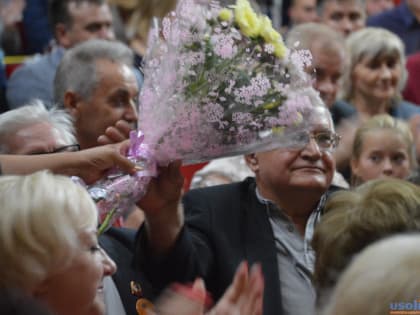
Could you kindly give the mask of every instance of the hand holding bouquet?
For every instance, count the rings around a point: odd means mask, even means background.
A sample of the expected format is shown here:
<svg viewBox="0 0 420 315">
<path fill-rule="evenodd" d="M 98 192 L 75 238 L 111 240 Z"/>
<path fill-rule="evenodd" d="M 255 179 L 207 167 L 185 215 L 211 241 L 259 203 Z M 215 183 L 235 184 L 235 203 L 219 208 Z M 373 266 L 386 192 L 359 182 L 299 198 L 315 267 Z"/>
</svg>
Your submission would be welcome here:
<svg viewBox="0 0 420 315">
<path fill-rule="evenodd" d="M 238 0 L 234 7 L 222 8 L 216 3 L 202 4 L 189 0 L 180 0 L 176 10 L 163 19 L 161 29 L 154 29 L 149 37 L 149 50 L 145 57 L 144 74 L 145 80 L 140 94 L 139 115 L 139 128 L 143 131 L 132 135 L 131 158 L 141 162 L 143 170 L 134 176 L 123 175 L 107 179 L 89 189 L 99 188 L 103 196 L 99 207 L 102 213 L 108 214 L 113 211 L 123 212 L 128 205 L 136 202 L 145 194 L 148 181 L 155 174 L 156 166 L 166 165 L 171 161 L 181 159 L 185 164 L 226 156 L 267 150 L 292 144 L 294 138 L 289 136 L 292 132 L 304 128 L 313 103 L 320 101 L 303 70 L 311 61 L 311 53 L 304 51 L 289 51 L 284 45 L 280 34 L 274 30 L 268 17 L 259 15 L 253 11 L 247 0 Z"/>
</svg>

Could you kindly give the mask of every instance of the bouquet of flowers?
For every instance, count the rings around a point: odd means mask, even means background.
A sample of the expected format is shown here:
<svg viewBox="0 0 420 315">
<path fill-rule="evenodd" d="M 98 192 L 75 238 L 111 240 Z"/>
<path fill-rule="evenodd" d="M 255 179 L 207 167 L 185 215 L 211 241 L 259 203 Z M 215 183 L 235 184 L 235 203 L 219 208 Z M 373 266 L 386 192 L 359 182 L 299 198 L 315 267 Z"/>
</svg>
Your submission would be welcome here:
<svg viewBox="0 0 420 315">
<path fill-rule="evenodd" d="M 233 7 L 221 8 L 216 1 L 204 4 L 191 0 L 180 0 L 176 9 L 163 19 L 161 28 L 154 28 L 149 37 L 148 51 L 145 57 L 144 74 L 145 79 L 140 95 L 138 124 L 142 132 L 132 133 L 130 157 L 141 164 L 142 171 L 134 176 L 123 175 L 109 178 L 90 188 L 91 194 L 100 198 L 99 208 L 103 214 L 113 217 L 113 212 L 123 210 L 140 199 L 145 194 L 150 176 L 156 175 L 156 165 L 164 165 L 176 159 L 182 159 L 185 164 L 226 156 L 248 153 L 290 145 L 293 137 L 288 136 L 298 129 L 304 128 L 313 103 L 318 101 L 318 96 L 310 86 L 310 81 L 302 69 L 311 63 L 311 54 L 306 51 L 290 51 L 285 47 L 281 35 L 272 27 L 270 19 L 254 12 L 247 0 L 238 0 Z"/>
<path fill-rule="evenodd" d="M 303 92 L 309 82 L 301 69 L 312 61 L 309 52 L 289 52 L 285 46 L 281 36 L 272 26 L 269 17 L 256 14 L 247 0 L 238 0 L 234 8 L 220 8 L 216 1 L 204 6 L 190 0 L 181 0 L 176 11 L 163 19 L 161 33 L 156 30 L 151 34 L 144 70 L 145 79 L 140 96 L 139 125 L 145 134 L 145 143 L 150 145 L 158 163 L 164 164 L 173 159 L 182 159 L 184 164 L 208 160 L 213 158 L 267 149 L 287 144 L 287 132 L 303 124 L 302 118 L 311 106 L 311 98 Z"/>
</svg>

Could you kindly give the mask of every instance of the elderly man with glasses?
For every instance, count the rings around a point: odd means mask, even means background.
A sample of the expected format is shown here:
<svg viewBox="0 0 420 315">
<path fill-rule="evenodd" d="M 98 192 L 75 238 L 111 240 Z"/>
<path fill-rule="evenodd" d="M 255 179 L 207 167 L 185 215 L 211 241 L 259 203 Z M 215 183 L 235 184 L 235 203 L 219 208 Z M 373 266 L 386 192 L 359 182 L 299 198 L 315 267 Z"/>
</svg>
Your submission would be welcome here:
<svg viewBox="0 0 420 315">
<path fill-rule="evenodd" d="M 73 134 L 73 126 L 71 116 L 63 110 L 59 110 L 54 108 L 49 110 L 45 107 L 44 103 L 36 99 L 29 105 L 13 110 L 4 113 L 0 115 L 0 153 L 5 154 L 16 154 L 20 155 L 35 154 L 52 153 L 70 151 L 77 151 L 80 149 Z"/>
<path fill-rule="evenodd" d="M 251 263 L 260 262 L 265 279 L 264 302 L 264 315 L 277 314 L 314 314 L 315 293 L 311 281 L 315 256 L 310 244 L 314 229 L 322 214 L 324 204 L 330 193 L 337 189 L 331 185 L 335 169 L 333 152 L 339 141 L 328 109 L 324 106 L 315 106 L 307 129 L 294 135 L 294 144 L 286 148 L 246 155 L 246 162 L 255 174 L 255 178 L 250 177 L 241 182 L 192 190 L 183 197 L 184 211 L 178 207 L 176 196 L 169 188 L 176 180 L 176 176 L 165 182 L 159 181 L 155 187 L 165 190 L 155 194 L 160 201 L 160 207 L 151 207 L 153 199 L 145 198 L 138 203 L 145 209 L 146 222 L 138 234 L 137 245 L 137 263 L 152 282 L 161 288 L 169 282 L 191 282 L 197 277 L 203 277 L 211 294 L 217 300 L 228 286 L 239 263 L 244 259 Z"/>
</svg>

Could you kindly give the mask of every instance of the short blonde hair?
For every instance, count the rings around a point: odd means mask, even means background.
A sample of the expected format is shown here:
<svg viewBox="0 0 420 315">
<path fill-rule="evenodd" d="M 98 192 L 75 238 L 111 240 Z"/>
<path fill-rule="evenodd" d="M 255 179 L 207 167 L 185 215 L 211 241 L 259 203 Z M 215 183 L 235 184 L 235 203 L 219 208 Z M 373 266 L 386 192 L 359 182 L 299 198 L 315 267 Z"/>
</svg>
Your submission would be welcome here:
<svg viewBox="0 0 420 315">
<path fill-rule="evenodd" d="M 322 314 L 327 315 L 348 315 L 361 314 L 378 315 L 389 314 L 392 309 L 391 305 L 397 303 L 411 303 L 419 298 L 420 286 L 420 252 L 419 248 L 420 240 L 419 234 L 400 235 L 374 243 L 358 255 L 340 279 L 330 301 Z"/>
<path fill-rule="evenodd" d="M 29 292 L 52 273 L 66 267 L 73 257 L 75 250 L 80 247 L 79 235 L 82 230 L 91 227 L 95 228 L 97 224 L 97 212 L 96 207 L 89 195 L 82 187 L 72 182 L 70 178 L 54 175 L 46 171 L 41 171 L 31 175 L 23 176 L 0 176 L 0 203 L 2 207 L 0 214 L 0 287 L 13 287 L 22 289 Z"/>
<path fill-rule="evenodd" d="M 401 64 L 401 79 L 398 88 L 399 93 L 403 90 L 407 79 L 407 71 L 405 67 L 406 62 L 405 55 L 405 48 L 403 43 L 399 37 L 393 33 L 382 28 L 371 27 L 367 27 L 350 34 L 346 40 L 346 45 L 350 60 L 342 76 L 342 86 L 339 94 L 339 98 L 349 101 L 352 96 L 353 90 L 352 73 L 357 64 L 365 57 L 372 59 L 382 55 L 392 55 L 396 53 Z M 400 98 L 400 93 L 394 98 L 396 99 Z"/>
<path fill-rule="evenodd" d="M 369 181 L 353 190 L 336 192 L 330 198 L 325 206 L 326 213 L 321 221 L 316 227 L 312 241 L 312 246 L 316 254 L 316 258 L 314 270 L 314 285 L 317 291 L 317 306 L 323 305 L 329 298 L 330 292 L 335 285 L 339 277 L 357 253 L 374 241 L 398 233 L 420 231 L 420 188 L 414 184 L 398 179 L 388 178 Z"/>
</svg>

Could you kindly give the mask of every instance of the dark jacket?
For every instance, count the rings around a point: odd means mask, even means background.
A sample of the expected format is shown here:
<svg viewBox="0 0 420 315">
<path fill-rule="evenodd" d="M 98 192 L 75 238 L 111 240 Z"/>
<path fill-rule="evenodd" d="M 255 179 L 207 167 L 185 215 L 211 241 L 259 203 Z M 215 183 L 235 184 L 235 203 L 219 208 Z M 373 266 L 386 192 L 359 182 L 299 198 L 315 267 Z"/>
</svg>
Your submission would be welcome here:
<svg viewBox="0 0 420 315">
<path fill-rule="evenodd" d="M 134 245 L 136 231 L 134 230 L 122 228 L 114 228 L 112 227 L 99 237 L 99 242 L 101 246 L 106 252 L 115 262 L 117 266 L 117 272 L 113 275 L 113 279 L 119 293 L 127 315 L 138 315 L 135 307 L 137 299 L 138 298 L 131 294 L 130 286 L 130 282 L 133 281 L 137 282 L 141 285 L 144 296 L 149 299 L 153 299 L 155 295 L 152 287 L 142 272 L 135 266 L 133 261 Z"/>
<path fill-rule="evenodd" d="M 282 307 L 276 251 L 273 233 L 267 214 L 266 208 L 257 200 L 255 192 L 256 185 L 254 178 L 248 178 L 242 182 L 192 190 L 187 193 L 183 199 L 186 214 L 185 225 L 172 251 L 168 256 L 157 258 L 151 256 L 147 246 L 145 231 L 141 229 L 138 236 L 136 259 L 153 284 L 162 289 L 171 282 L 191 282 L 199 276 L 204 278 L 208 289 L 216 301 L 220 298 L 231 282 L 238 264 L 245 259 L 250 265 L 257 261 L 261 263 L 265 279 L 264 300 L 264 315 L 277 315 L 281 314 Z"/>
</svg>

